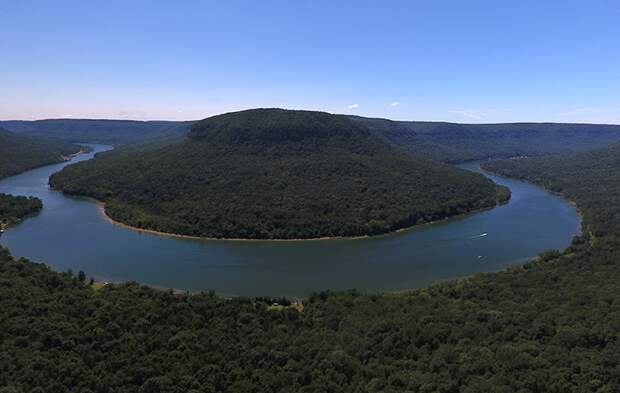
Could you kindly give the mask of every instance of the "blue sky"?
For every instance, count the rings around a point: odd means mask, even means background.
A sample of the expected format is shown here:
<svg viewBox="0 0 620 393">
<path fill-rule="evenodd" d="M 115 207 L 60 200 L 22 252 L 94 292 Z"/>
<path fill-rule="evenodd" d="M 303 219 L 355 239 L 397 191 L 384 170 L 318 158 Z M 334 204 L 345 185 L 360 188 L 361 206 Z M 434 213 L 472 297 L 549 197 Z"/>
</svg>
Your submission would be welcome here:
<svg viewBox="0 0 620 393">
<path fill-rule="evenodd" d="M 620 1 L 486 1 L 466 0 L 386 1 L 94 1 L 49 1 L 1 0 L 0 5 L 0 119 L 65 118 L 197 119 L 224 112 L 255 107 L 277 107 L 321 110 L 398 119 L 468 122 L 547 121 L 620 123 Z"/>
</svg>

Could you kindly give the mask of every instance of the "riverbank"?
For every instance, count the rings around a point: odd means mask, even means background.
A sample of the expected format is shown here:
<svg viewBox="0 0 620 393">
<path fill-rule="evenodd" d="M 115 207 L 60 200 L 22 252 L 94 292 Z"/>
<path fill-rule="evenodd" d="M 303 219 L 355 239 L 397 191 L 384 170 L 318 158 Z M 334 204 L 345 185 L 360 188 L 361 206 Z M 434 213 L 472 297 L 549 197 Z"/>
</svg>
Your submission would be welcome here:
<svg viewBox="0 0 620 393">
<path fill-rule="evenodd" d="M 176 233 L 166 232 L 150 229 L 137 227 L 118 221 L 109 216 L 106 211 L 104 202 L 88 197 L 83 197 L 98 204 L 103 218 L 108 222 L 117 226 L 134 231 L 160 236 L 185 239 L 212 241 L 228 241 L 251 242 L 294 242 L 317 241 L 354 240 L 359 240 L 391 236 L 421 229 L 425 227 L 448 223 L 454 221 L 460 220 L 495 208 L 509 203 L 512 196 L 512 191 L 508 187 L 495 183 L 500 187 L 506 187 L 508 196 L 504 199 L 498 200 L 495 205 L 473 210 L 468 212 L 402 228 L 375 235 L 345 236 L 328 236 L 312 238 L 286 238 L 278 239 L 268 238 L 264 239 L 248 238 L 221 238 L 196 236 Z"/>
<path fill-rule="evenodd" d="M 460 220 L 495 208 L 510 202 L 510 195 L 509 198 L 496 204 L 496 205 L 480 209 L 473 210 L 469 212 L 407 227 L 376 235 L 367 235 L 344 237 L 346 236 L 336 237 L 302 238 L 282 239 L 265 239 L 243 238 L 219 238 L 195 236 L 165 232 L 155 230 L 136 227 L 115 220 L 109 216 L 105 210 L 105 203 L 101 201 L 88 197 L 83 197 L 97 204 L 104 219 L 111 224 L 130 230 L 159 236 L 177 238 L 210 241 L 247 242 L 301 242 L 347 240 L 360 240 L 374 238 L 386 237 L 417 230 L 425 227 L 448 223 L 454 221 Z"/>
<path fill-rule="evenodd" d="M 582 209 L 576 202 L 576 201 L 570 198 L 566 195 L 562 193 L 551 190 L 539 184 L 534 183 L 527 179 L 523 178 L 511 178 L 523 182 L 542 189 L 546 192 L 552 195 L 557 196 L 563 199 L 568 203 L 575 208 L 580 220 L 580 234 L 583 234 L 585 229 L 585 223 L 584 214 Z M 506 177 L 508 177 L 501 173 L 497 172 L 485 167 L 483 162 L 480 166 L 481 169 L 491 175 Z M 509 158 L 516 160 L 527 158 L 529 156 L 525 156 L 519 157 Z"/>
<path fill-rule="evenodd" d="M 82 149 L 75 153 L 74 153 L 64 156 L 65 155 L 61 156 L 61 157 L 63 161 L 69 161 L 75 157 L 76 157 L 82 154 L 90 152 L 91 150 L 86 149 Z"/>
<path fill-rule="evenodd" d="M 118 284 L 133 281 L 159 289 L 195 293 L 212 290 L 223 297 L 284 296 L 290 299 L 305 299 L 309 293 L 327 290 L 339 291 L 355 288 L 364 293 L 399 292 L 427 286 L 439 282 L 467 277 L 478 272 L 497 271 L 549 249 L 564 249 L 579 229 L 578 217 L 569 203 L 527 183 L 500 177 L 493 177 L 496 183 L 507 186 L 513 191 L 510 203 L 482 212 L 478 211 L 377 236 L 357 238 L 364 241 L 225 241 L 203 241 L 202 237 L 184 241 L 163 232 L 149 237 L 132 228 L 128 230 L 105 218 L 100 202 L 87 198 L 73 197 L 49 189 L 46 179 L 62 166 L 91 158 L 92 152 L 75 158 L 70 162 L 35 170 L 0 182 L 0 191 L 12 194 L 26 194 L 39 197 L 46 207 L 40 215 L 8 230 L 0 242 L 17 256 L 44 262 L 56 271 L 86 271 L 97 280 Z M 94 153 L 108 147 L 96 146 Z"/>
</svg>

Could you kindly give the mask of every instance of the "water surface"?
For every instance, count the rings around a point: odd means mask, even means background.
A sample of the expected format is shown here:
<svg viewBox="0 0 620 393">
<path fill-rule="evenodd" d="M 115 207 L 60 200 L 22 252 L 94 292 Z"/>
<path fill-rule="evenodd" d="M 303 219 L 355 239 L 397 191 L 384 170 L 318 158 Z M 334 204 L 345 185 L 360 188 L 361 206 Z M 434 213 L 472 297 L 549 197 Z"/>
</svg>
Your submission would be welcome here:
<svg viewBox="0 0 620 393">
<path fill-rule="evenodd" d="M 531 184 L 487 174 L 495 182 L 508 186 L 512 192 L 512 199 L 508 204 L 477 214 L 394 234 L 366 239 L 344 240 L 271 242 L 267 241 L 220 241 L 185 239 L 142 233 L 114 225 L 105 220 L 98 205 L 88 200 L 68 197 L 49 189 L 48 177 L 68 164 L 90 159 L 96 153 L 110 148 L 102 145 L 92 145 L 96 151 L 76 157 L 69 162 L 42 167 L 0 181 L 0 193 L 35 196 L 43 199 L 44 209 L 40 214 L 5 232 L 0 241 L 15 255 L 46 263 L 55 270 L 82 270 L 99 280 L 116 281 L 133 280 L 154 286 L 198 291 L 212 289 L 222 295 L 261 295 L 303 297 L 313 290 L 357 288 L 363 290 L 401 290 L 425 286 L 437 281 L 467 276 L 477 272 L 498 270 L 512 264 L 521 263 L 544 250 L 565 248 L 580 230 L 580 219 L 575 208 L 565 200 Z M 478 163 L 467 163 L 463 168 L 481 172 Z"/>
</svg>

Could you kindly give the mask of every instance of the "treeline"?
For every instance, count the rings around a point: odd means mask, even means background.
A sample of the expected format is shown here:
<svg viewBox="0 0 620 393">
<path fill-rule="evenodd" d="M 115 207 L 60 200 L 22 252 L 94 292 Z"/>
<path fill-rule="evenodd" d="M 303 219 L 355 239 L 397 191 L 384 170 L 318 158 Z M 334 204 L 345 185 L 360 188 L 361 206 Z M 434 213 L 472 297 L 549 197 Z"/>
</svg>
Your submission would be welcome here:
<svg viewBox="0 0 620 393">
<path fill-rule="evenodd" d="M 511 177 L 523 179 L 541 185 L 550 190 L 564 195 L 577 202 L 579 208 L 584 214 L 585 226 L 593 238 L 608 241 L 614 241 L 614 245 L 620 244 L 620 144 L 616 144 L 607 148 L 595 150 L 588 152 L 527 159 L 519 159 L 490 162 L 483 165 L 486 169 Z"/>
<path fill-rule="evenodd" d="M 283 239 L 375 235 L 492 206 L 509 198 L 508 190 L 479 175 L 400 152 L 375 136 L 366 128 L 345 117 L 316 112 L 261 109 L 215 116 L 195 124 L 188 138 L 179 143 L 123 152 L 103 154 L 93 160 L 70 166 L 51 177 L 50 184 L 64 193 L 89 196 L 106 202 L 106 212 L 114 219 L 136 227 L 186 235 L 221 238 Z"/>
<path fill-rule="evenodd" d="M 2 230 L 7 226 L 16 224 L 22 219 L 27 216 L 39 212 L 42 208 L 42 203 L 40 199 L 34 197 L 14 196 L 0 193 L 0 226 Z"/>
<path fill-rule="evenodd" d="M 161 140 L 168 140 L 181 138 L 188 132 L 193 122 L 181 121 L 145 121 L 90 119 L 45 119 L 47 120 L 23 121 L 0 121 L 0 127 L 4 127 L 16 133 L 39 138 L 53 137 L 70 143 L 97 143 L 117 145 L 135 144 L 151 142 Z"/>
<path fill-rule="evenodd" d="M 620 139 L 620 126 L 613 125 L 550 123 L 465 124 L 441 122 L 407 121 L 394 121 L 383 119 L 347 116 L 369 128 L 372 132 L 395 146 L 416 154 L 422 154 L 437 160 L 452 162 L 514 156 L 536 156 L 587 150 L 606 146 Z M 86 119 L 49 119 L 33 121 L 0 121 L 0 126 L 20 134 L 36 137 L 54 137 L 68 142 L 99 143 L 118 145 L 137 144 L 158 141 L 169 141 L 177 140 L 185 136 L 195 122 L 110 120 Z"/>
<path fill-rule="evenodd" d="M 448 162 L 459 162 L 492 158 L 507 158 L 521 156 L 538 156 L 591 150 L 604 147 L 620 140 L 620 125 L 553 123 L 465 124 L 441 122 L 400 121 L 352 116 L 353 119 L 364 125 L 393 145 L 415 154 L 422 154 L 437 160 Z"/>
<path fill-rule="evenodd" d="M 564 252 L 546 252 L 535 261 L 497 273 L 478 274 L 469 279 L 438 284 L 428 288 L 400 294 L 364 294 L 356 291 L 312 293 L 301 305 L 290 305 L 278 298 L 279 307 L 272 306 L 273 299 L 220 298 L 212 294 L 178 295 L 133 284 L 109 285 L 97 291 L 85 284 L 85 274 L 54 273 L 41 265 L 12 259 L 5 251 L 0 257 L 0 384 L 6 392 L 347 392 L 490 392 L 589 392 L 608 393 L 620 391 L 620 263 L 619 166 L 620 148 L 590 154 L 489 164 L 489 168 L 547 185 L 575 200 L 585 217 L 584 233 Z"/>
<path fill-rule="evenodd" d="M 61 162 L 65 156 L 79 152 L 81 147 L 75 145 L 44 138 L 32 138 L 16 134 L 2 128 L 0 128 L 0 178 L 11 176 L 30 169 L 40 166 Z"/>
</svg>

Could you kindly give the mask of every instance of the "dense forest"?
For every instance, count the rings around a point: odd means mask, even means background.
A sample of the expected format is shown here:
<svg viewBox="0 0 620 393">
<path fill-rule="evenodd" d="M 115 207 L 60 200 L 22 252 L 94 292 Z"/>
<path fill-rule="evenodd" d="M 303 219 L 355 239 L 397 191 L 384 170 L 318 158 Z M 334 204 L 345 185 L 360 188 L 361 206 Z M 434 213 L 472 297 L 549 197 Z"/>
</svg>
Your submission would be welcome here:
<svg viewBox="0 0 620 393">
<path fill-rule="evenodd" d="M 221 298 L 210 293 L 179 295 L 134 284 L 109 285 L 97 290 L 86 284 L 86 274 L 54 273 L 42 265 L 11 258 L 5 250 L 0 255 L 0 385 L 4 392 L 420 392 L 493 392 L 591 392 L 608 393 L 620 391 L 620 245 L 620 170 L 620 146 L 590 153 L 487 164 L 488 168 L 544 184 L 576 201 L 584 216 L 584 235 L 576 238 L 568 250 L 545 252 L 535 261 L 497 273 L 487 273 L 410 292 L 395 294 L 366 294 L 355 291 L 313 293 L 299 305 L 273 299 Z"/>
<path fill-rule="evenodd" d="M 553 123 L 464 124 L 441 122 L 407 121 L 393 121 L 385 119 L 349 116 L 349 118 L 363 125 L 376 135 L 392 145 L 417 155 L 425 155 L 439 161 L 454 162 L 492 158 L 508 158 L 516 156 L 537 156 L 551 154 L 582 151 L 604 147 L 620 139 L 620 126 L 615 125 Z M 172 142 L 185 136 L 195 122 L 112 120 L 80 119 L 51 119 L 32 121 L 0 121 L 0 126 L 17 133 L 37 137 L 54 137 L 70 142 L 95 143 L 111 144 L 116 146 L 164 141 Z"/>
<path fill-rule="evenodd" d="M 508 176 L 522 179 L 539 184 L 552 191 L 560 193 L 577 202 L 580 209 L 585 212 L 585 226 L 590 229 L 592 241 L 611 241 L 608 247 L 620 247 L 620 144 L 616 144 L 607 148 L 594 150 L 589 152 L 527 159 L 517 159 L 491 162 L 484 164 L 484 168 Z"/>
<path fill-rule="evenodd" d="M 14 196 L 0 193 L 0 229 L 3 229 L 8 226 L 16 224 L 23 218 L 29 215 L 39 212 L 42 208 L 42 203 L 40 199 L 32 197 Z"/>
<path fill-rule="evenodd" d="M 66 193 L 89 196 L 105 202 L 107 214 L 114 219 L 136 227 L 186 235 L 220 238 L 283 239 L 375 235 L 492 206 L 509 198 L 508 190 L 479 175 L 404 153 L 392 147 L 361 125 L 346 117 L 317 112 L 258 109 L 215 116 L 194 124 L 187 138 L 178 143 L 152 146 L 139 150 L 102 154 L 93 160 L 69 166 L 51 178 L 50 185 Z"/>
<path fill-rule="evenodd" d="M 62 161 L 64 157 L 79 151 L 80 147 L 75 145 L 45 138 L 32 138 L 16 134 L 2 128 L 0 128 L 0 178 L 11 176 L 29 169 Z"/>
<path fill-rule="evenodd" d="M 389 143 L 415 154 L 422 154 L 437 160 L 454 163 L 471 160 L 480 160 L 490 158 L 507 158 L 519 156 L 538 156 L 552 154 L 583 151 L 604 147 L 620 140 L 620 125 L 548 123 L 463 124 L 442 122 L 399 121 L 358 117 L 350 117 L 356 121 L 366 126 Z"/>
</svg>

